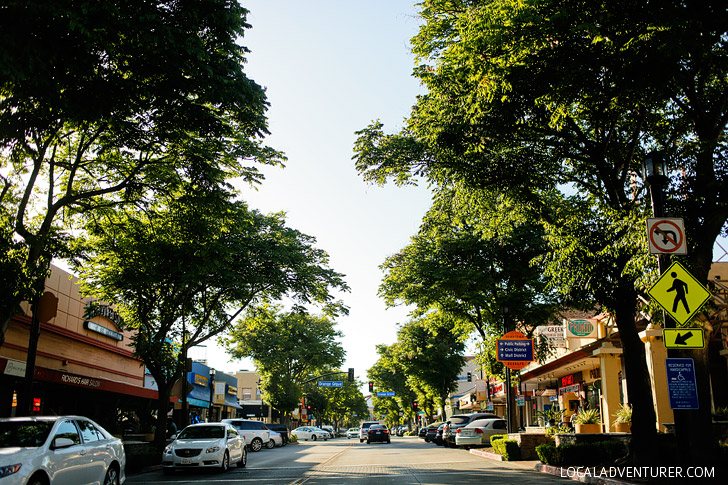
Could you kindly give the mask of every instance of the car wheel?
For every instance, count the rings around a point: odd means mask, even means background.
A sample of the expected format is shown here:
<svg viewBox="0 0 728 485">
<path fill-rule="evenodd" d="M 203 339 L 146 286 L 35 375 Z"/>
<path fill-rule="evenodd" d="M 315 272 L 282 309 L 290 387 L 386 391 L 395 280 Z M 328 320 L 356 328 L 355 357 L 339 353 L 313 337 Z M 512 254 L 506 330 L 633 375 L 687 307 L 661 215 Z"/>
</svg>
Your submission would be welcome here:
<svg viewBox="0 0 728 485">
<path fill-rule="evenodd" d="M 240 460 L 237 464 L 238 467 L 241 468 L 245 467 L 247 463 L 247 451 L 243 446 L 243 450 L 242 456 Z"/>
<path fill-rule="evenodd" d="M 223 473 L 227 471 L 228 471 L 230 463 L 230 458 L 228 450 L 225 450 L 224 454 L 220 468 L 220 471 Z"/>
<path fill-rule="evenodd" d="M 262 439 L 258 438 L 256 438 L 252 440 L 251 445 L 251 450 L 255 452 L 257 452 L 261 450 L 263 445 Z"/>
<path fill-rule="evenodd" d="M 266 445 L 267 449 L 273 449 L 275 446 L 275 442 L 272 438 Z"/>
<path fill-rule="evenodd" d="M 119 475 L 118 471 L 115 466 L 110 466 L 105 477 L 104 481 L 104 485 L 119 485 Z"/>
<path fill-rule="evenodd" d="M 367 440 L 367 444 L 371 444 L 370 440 Z"/>
<path fill-rule="evenodd" d="M 311 439 L 312 441 L 316 441 L 317 439 L 317 437 L 314 433 L 312 436 L 311 434 Z"/>
<path fill-rule="evenodd" d="M 390 444 L 391 442 L 391 440 L 387 440 L 386 444 L 387 443 Z"/>
<path fill-rule="evenodd" d="M 31 478 L 28 482 L 28 485 L 48 485 L 48 480 L 46 476 L 41 473 L 38 473 L 32 477 Z"/>
<path fill-rule="evenodd" d="M 364 440 L 362 439 L 360 439 L 360 443 L 363 443 Z"/>
</svg>

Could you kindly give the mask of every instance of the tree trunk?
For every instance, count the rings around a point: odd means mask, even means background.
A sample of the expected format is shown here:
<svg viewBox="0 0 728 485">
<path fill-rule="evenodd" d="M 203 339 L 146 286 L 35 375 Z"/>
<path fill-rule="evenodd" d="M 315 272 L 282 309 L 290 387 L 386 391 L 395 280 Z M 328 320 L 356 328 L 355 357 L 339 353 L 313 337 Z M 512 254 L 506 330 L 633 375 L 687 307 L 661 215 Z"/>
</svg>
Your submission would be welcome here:
<svg viewBox="0 0 728 485">
<path fill-rule="evenodd" d="M 628 400 L 633 409 L 631 451 L 631 457 L 635 465 L 644 466 L 654 462 L 656 455 L 655 442 L 657 433 L 656 422 L 650 375 L 647 366 L 644 343 L 640 339 L 635 322 L 635 311 L 636 293 L 633 288 L 632 282 L 620 281 L 619 297 L 615 311 L 615 315 L 623 350 L 627 388 Z"/>
</svg>

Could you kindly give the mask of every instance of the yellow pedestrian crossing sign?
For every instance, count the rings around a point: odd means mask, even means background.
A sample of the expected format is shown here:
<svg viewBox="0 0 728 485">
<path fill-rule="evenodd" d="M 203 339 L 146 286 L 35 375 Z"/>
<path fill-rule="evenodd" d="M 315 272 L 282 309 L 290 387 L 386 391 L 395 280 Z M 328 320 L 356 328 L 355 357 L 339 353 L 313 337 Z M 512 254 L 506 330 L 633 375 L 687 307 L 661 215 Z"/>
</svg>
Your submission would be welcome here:
<svg viewBox="0 0 728 485">
<path fill-rule="evenodd" d="M 710 292 L 691 274 L 679 262 L 674 262 L 660 277 L 648 291 L 649 296 L 658 303 L 678 324 L 683 325 L 691 319 L 711 296 Z"/>
</svg>

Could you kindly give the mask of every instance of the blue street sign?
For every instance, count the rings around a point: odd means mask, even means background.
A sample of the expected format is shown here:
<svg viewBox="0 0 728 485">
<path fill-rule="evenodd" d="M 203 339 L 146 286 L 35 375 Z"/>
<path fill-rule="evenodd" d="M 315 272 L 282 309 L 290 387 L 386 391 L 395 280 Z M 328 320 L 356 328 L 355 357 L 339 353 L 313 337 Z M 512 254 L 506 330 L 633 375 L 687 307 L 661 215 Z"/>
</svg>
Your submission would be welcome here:
<svg viewBox="0 0 728 485">
<path fill-rule="evenodd" d="M 670 405 L 671 409 L 698 409 L 699 405 L 694 364 L 693 358 L 666 358 L 665 361 L 667 373 L 667 379 Z"/>
<path fill-rule="evenodd" d="M 497 360 L 502 362 L 517 361 L 533 361 L 533 341 L 530 339 L 497 339 Z"/>
<path fill-rule="evenodd" d="M 377 392 L 377 397 L 393 397 L 395 396 L 395 392 L 391 391 L 386 391 L 388 392 Z"/>
<path fill-rule="evenodd" d="M 318 381 L 318 387 L 323 387 L 336 388 L 343 387 L 343 381 Z"/>
</svg>

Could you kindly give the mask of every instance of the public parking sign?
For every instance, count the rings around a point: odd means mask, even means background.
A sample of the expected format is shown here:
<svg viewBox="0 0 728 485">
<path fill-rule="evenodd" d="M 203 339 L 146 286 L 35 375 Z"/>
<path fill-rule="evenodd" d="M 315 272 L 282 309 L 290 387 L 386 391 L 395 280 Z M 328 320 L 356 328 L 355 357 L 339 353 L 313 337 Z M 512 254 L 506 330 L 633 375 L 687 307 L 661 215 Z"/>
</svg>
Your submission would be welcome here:
<svg viewBox="0 0 728 485">
<path fill-rule="evenodd" d="M 520 332 L 513 331 L 505 334 L 502 338 L 497 340 L 497 360 L 504 363 L 504 365 L 514 370 L 522 369 L 534 360 L 534 355 L 533 340 L 528 338 Z"/>
<path fill-rule="evenodd" d="M 698 409 L 699 405 L 694 364 L 694 360 L 690 358 L 665 358 L 666 365 L 669 400 L 671 409 Z"/>
</svg>

